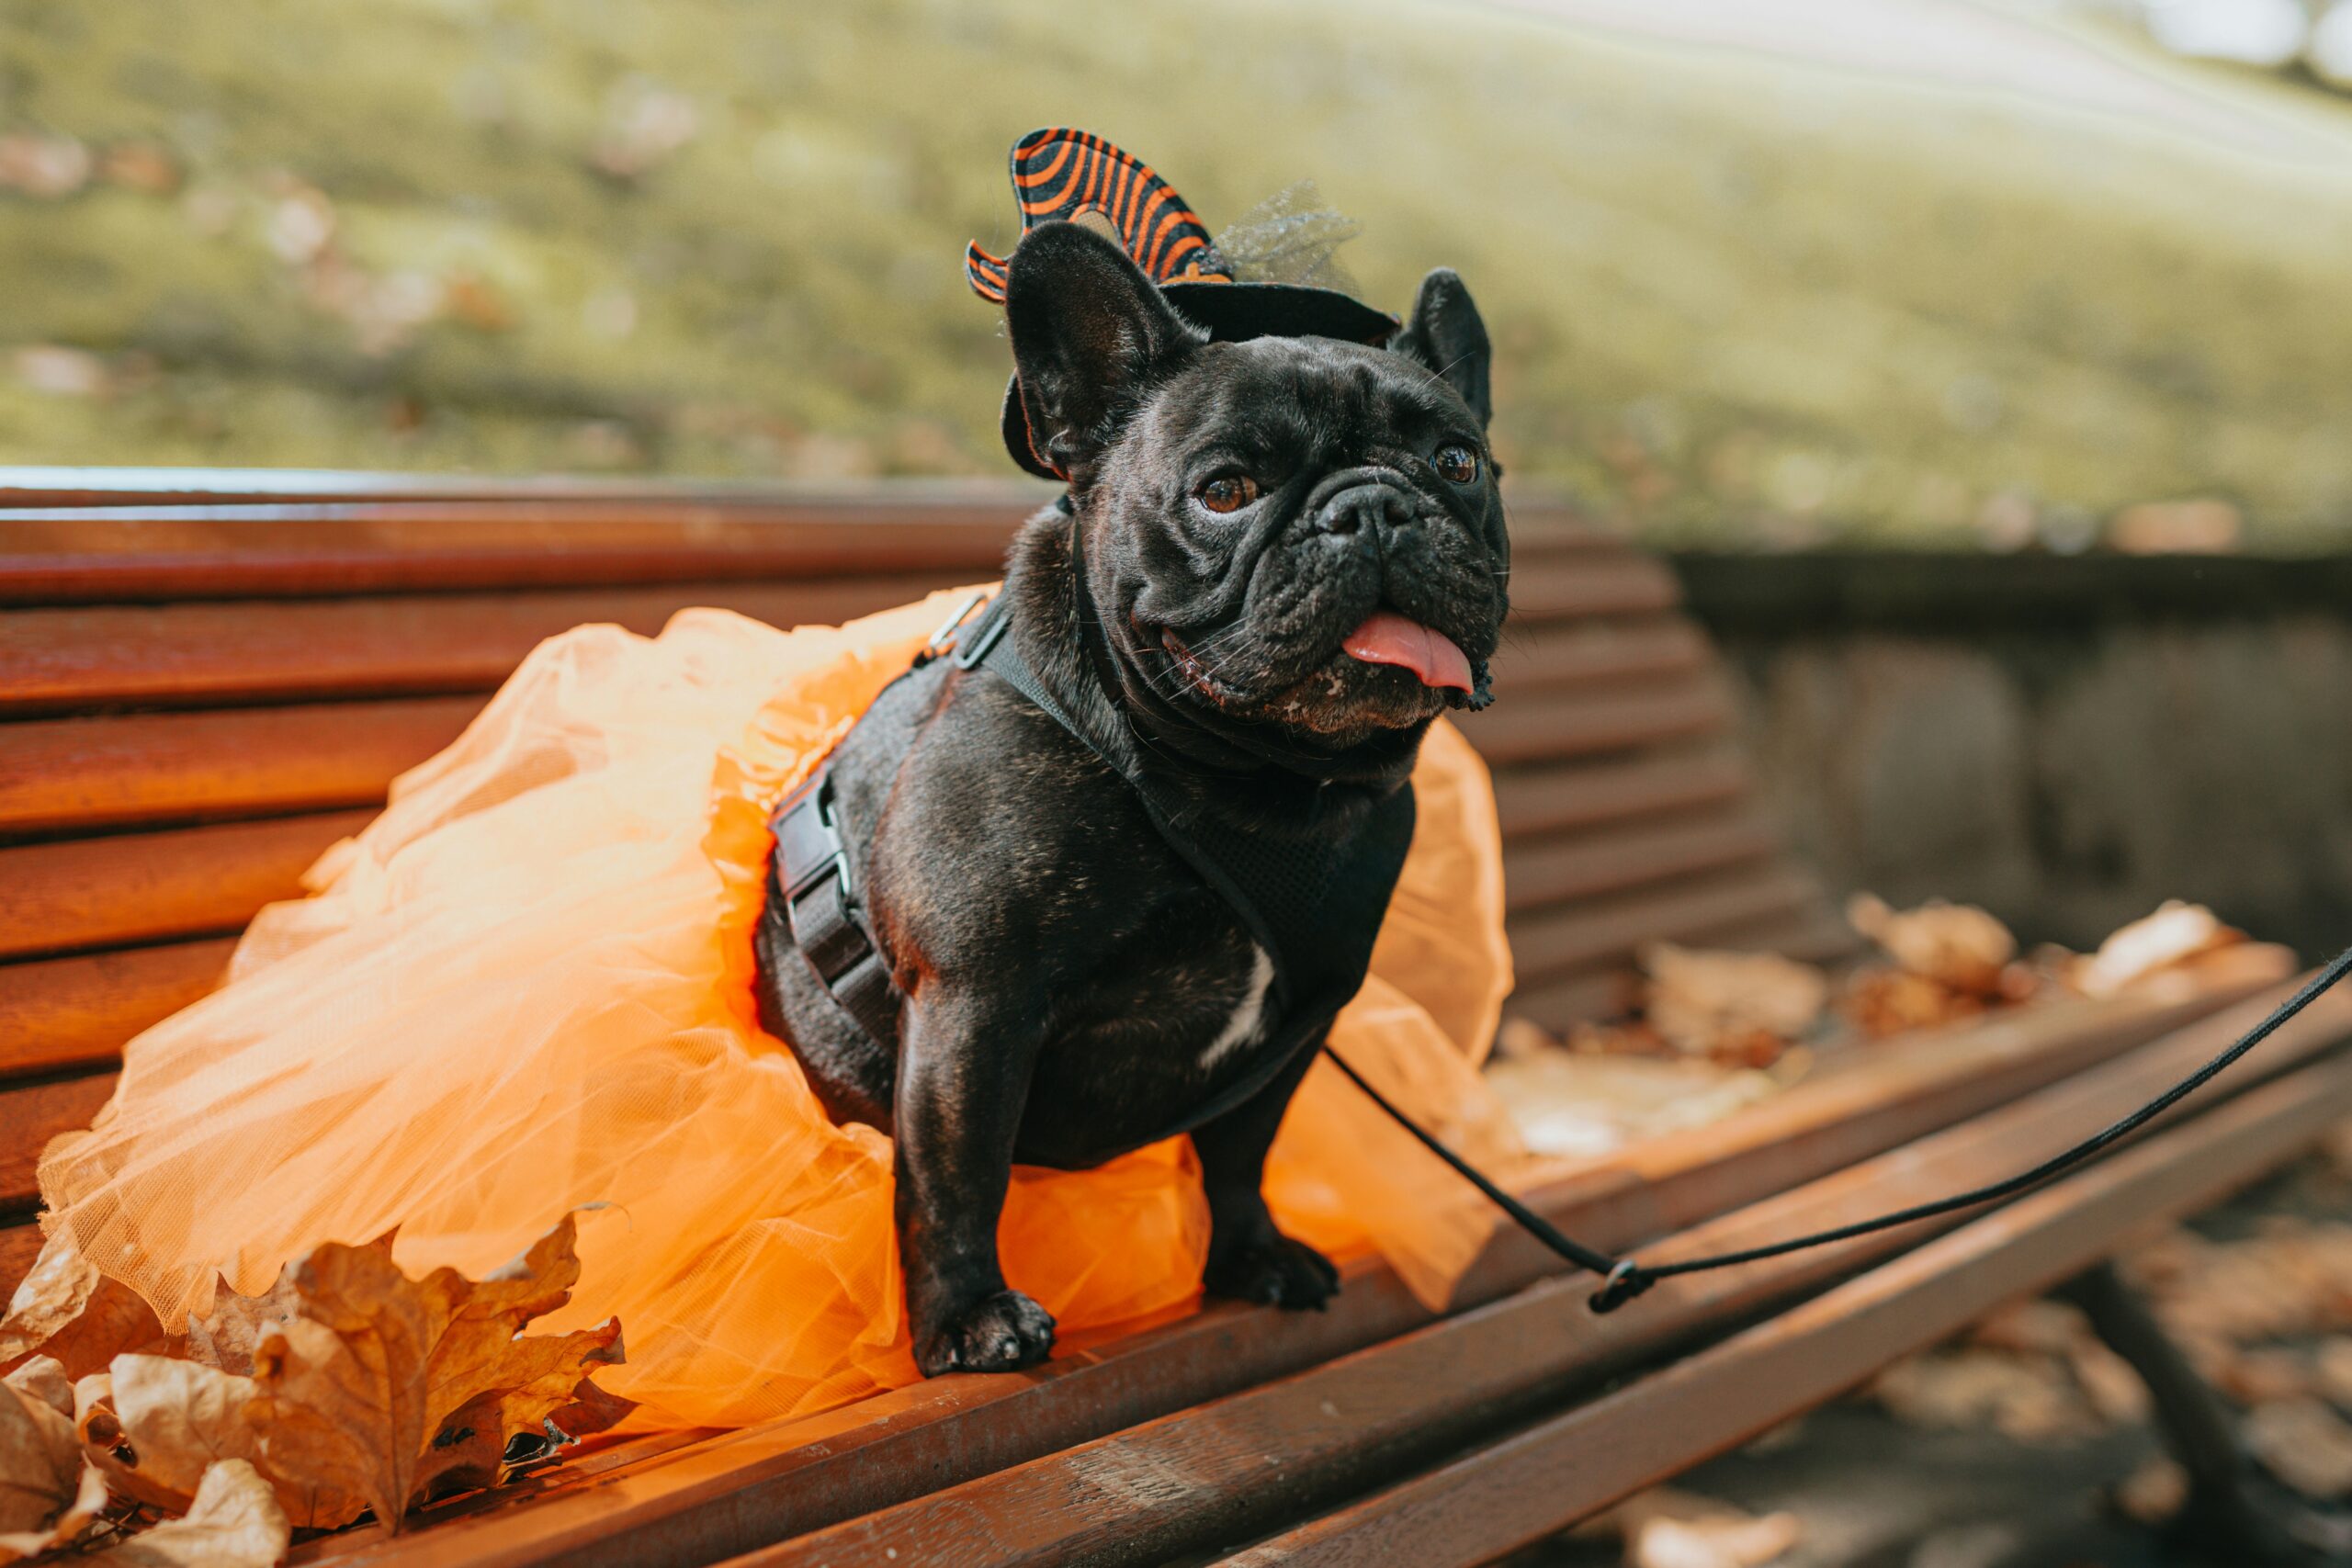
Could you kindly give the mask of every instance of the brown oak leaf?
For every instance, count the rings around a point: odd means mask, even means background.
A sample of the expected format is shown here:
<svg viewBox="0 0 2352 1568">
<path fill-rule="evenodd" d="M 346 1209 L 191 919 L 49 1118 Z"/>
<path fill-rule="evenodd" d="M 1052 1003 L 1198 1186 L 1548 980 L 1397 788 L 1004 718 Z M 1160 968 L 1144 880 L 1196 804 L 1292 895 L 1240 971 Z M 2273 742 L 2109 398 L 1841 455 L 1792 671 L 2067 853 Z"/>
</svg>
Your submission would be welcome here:
<svg viewBox="0 0 2352 1568">
<path fill-rule="evenodd" d="M 103 1371 L 114 1356 L 125 1351 L 164 1349 L 168 1338 L 158 1317 L 141 1296 L 126 1285 L 103 1274 L 79 1252 L 69 1235 L 50 1236 L 32 1269 L 19 1285 L 0 1325 L 0 1366 L 35 1353 L 57 1359 L 70 1379 Z"/>
<path fill-rule="evenodd" d="M 284 1270 L 267 1292 L 255 1297 L 237 1294 L 223 1279 L 217 1286 L 214 1310 L 201 1320 L 190 1316 L 187 1353 L 191 1359 L 238 1375 L 249 1376 L 253 1371 L 254 1348 L 265 1333 L 294 1316 L 300 1305 L 292 1269 Z M 374 1245 L 389 1249 L 390 1239 L 388 1235 Z"/>
<path fill-rule="evenodd" d="M 73 1421 L 74 1390 L 55 1359 L 36 1357 L 0 1381 L 0 1562 L 33 1554 L 77 1537 L 106 1503 L 102 1482 L 94 1491 Z"/>
<path fill-rule="evenodd" d="M 605 1428 L 634 1406 L 593 1386 L 593 1369 L 623 1359 L 618 1322 L 566 1335 L 526 1335 L 527 1323 L 565 1304 L 580 1273 L 570 1215 L 518 1259 L 477 1282 L 448 1268 L 412 1280 L 392 1261 L 390 1235 L 366 1246 L 323 1245 L 289 1263 L 269 1292 L 246 1298 L 224 1287 L 211 1314 L 190 1323 L 187 1337 L 109 1352 L 106 1371 L 81 1374 L 43 1357 L 7 1380 L 22 1399 L 0 1398 L 0 1489 L 20 1471 L 32 1478 L 14 1512 L 0 1505 L 0 1531 L 38 1529 L 57 1517 L 86 1461 L 119 1495 L 171 1514 L 195 1509 L 220 1461 L 239 1461 L 273 1489 L 280 1513 L 300 1529 L 334 1529 L 369 1511 L 396 1531 L 407 1508 L 430 1496 L 498 1483 L 510 1440 L 522 1434 L 552 1441 Z M 22 1316 L 23 1331 L 88 1349 L 103 1340 L 72 1338 L 117 1286 L 61 1252 Z M 139 1338 L 135 1314 L 123 1314 L 116 1326 Z M 11 1432 L 26 1460 L 9 1470 Z"/>
<path fill-rule="evenodd" d="M 244 1460 L 224 1459 L 208 1468 L 187 1515 L 131 1537 L 89 1560 L 121 1568 L 270 1568 L 286 1555 L 290 1540 L 290 1525 L 268 1481 Z"/>
<path fill-rule="evenodd" d="M 264 1466 L 289 1499 L 360 1499 L 394 1530 L 406 1508 L 434 1488 L 494 1483 L 499 1455 L 517 1432 L 537 1432 L 549 1414 L 579 1403 L 578 1387 L 595 1365 L 617 1363 L 622 1354 L 618 1323 L 560 1337 L 525 1337 L 525 1324 L 565 1303 L 579 1275 L 573 1219 L 568 1216 L 522 1258 L 478 1283 L 447 1268 L 412 1281 L 391 1261 L 390 1238 L 365 1247 L 323 1246 L 288 1266 L 292 1316 L 263 1330 L 253 1349 L 254 1392 L 245 1414 L 261 1437 Z"/>
</svg>

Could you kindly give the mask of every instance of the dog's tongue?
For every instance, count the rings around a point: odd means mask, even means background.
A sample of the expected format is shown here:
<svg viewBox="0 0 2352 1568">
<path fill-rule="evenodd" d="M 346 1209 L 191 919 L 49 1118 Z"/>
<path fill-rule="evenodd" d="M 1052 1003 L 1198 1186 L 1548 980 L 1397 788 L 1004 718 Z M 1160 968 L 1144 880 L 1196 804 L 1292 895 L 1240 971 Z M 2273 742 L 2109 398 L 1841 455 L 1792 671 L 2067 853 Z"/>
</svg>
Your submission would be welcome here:
<svg viewBox="0 0 2352 1568">
<path fill-rule="evenodd" d="M 1404 667 L 1413 671 L 1426 686 L 1453 688 L 1468 694 L 1473 689 L 1470 664 L 1459 647 L 1448 637 L 1390 610 L 1376 611 L 1343 641 L 1344 652 L 1362 661 Z"/>
</svg>

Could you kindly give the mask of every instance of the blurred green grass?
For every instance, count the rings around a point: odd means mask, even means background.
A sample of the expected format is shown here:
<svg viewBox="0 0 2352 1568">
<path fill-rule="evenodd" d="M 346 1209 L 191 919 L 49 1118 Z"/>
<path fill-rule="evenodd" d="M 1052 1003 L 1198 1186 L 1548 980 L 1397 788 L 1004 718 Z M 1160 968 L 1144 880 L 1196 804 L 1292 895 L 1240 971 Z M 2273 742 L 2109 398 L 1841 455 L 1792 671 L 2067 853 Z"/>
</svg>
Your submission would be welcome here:
<svg viewBox="0 0 2352 1568">
<path fill-rule="evenodd" d="M 1498 338 L 1498 436 L 1508 465 L 1658 539 L 1953 541 L 2039 527 L 2064 543 L 2130 503 L 2203 494 L 2240 506 L 2259 541 L 2289 548 L 2338 539 L 2352 512 L 2352 183 L 2078 115 L 1740 57 L 1630 45 L 1469 6 L 1391 1 L 1092 6 L 1032 1 L 758 5 L 726 0 L 380 0 L 364 9 L 279 0 L 0 3 L 0 131 L 74 138 L 90 151 L 160 149 L 171 178 L 127 167 L 52 199 L 0 191 L 0 460 L 653 471 L 751 475 L 1009 472 L 993 434 L 1006 357 L 996 321 L 960 278 L 967 237 L 1002 250 L 1015 235 L 1003 150 L 1035 124 L 1079 123 L 1129 145 L 1175 179 L 1213 227 L 1302 176 L 1365 226 L 1342 256 L 1374 299 L 1396 309 L 1429 265 L 1460 268 Z M 2315 96 L 2292 112 L 2347 119 Z"/>
</svg>

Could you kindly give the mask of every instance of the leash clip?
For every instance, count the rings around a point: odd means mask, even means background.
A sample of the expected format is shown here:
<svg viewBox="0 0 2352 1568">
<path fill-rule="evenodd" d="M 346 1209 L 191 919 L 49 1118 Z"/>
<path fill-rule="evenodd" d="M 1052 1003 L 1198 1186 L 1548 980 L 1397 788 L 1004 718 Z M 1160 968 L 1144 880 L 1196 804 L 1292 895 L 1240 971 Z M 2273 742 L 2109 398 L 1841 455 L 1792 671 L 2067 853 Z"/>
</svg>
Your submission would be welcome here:
<svg viewBox="0 0 2352 1568">
<path fill-rule="evenodd" d="M 1634 1259 L 1628 1258 L 1616 1262 L 1589 1301 L 1589 1309 L 1597 1314 L 1605 1314 L 1644 1293 L 1656 1282 L 1654 1278 L 1643 1270 Z"/>
</svg>

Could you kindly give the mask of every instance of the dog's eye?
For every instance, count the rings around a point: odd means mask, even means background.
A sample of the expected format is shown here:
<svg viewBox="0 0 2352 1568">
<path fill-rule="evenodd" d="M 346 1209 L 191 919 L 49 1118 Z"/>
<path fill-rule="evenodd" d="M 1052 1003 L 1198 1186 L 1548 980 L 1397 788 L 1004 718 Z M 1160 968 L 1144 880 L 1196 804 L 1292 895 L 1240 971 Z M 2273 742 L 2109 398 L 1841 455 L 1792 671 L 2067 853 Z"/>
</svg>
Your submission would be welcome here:
<svg viewBox="0 0 2352 1568">
<path fill-rule="evenodd" d="M 1433 457 L 1434 465 L 1441 476 L 1453 484 L 1468 485 L 1479 477 L 1480 465 L 1478 457 L 1472 449 L 1459 443 L 1450 443 L 1439 448 Z"/>
<path fill-rule="evenodd" d="M 1247 475 L 1223 475 L 1208 480 L 1197 492 L 1200 502 L 1212 513 L 1229 513 L 1255 501 L 1261 492 L 1257 482 Z"/>
</svg>

